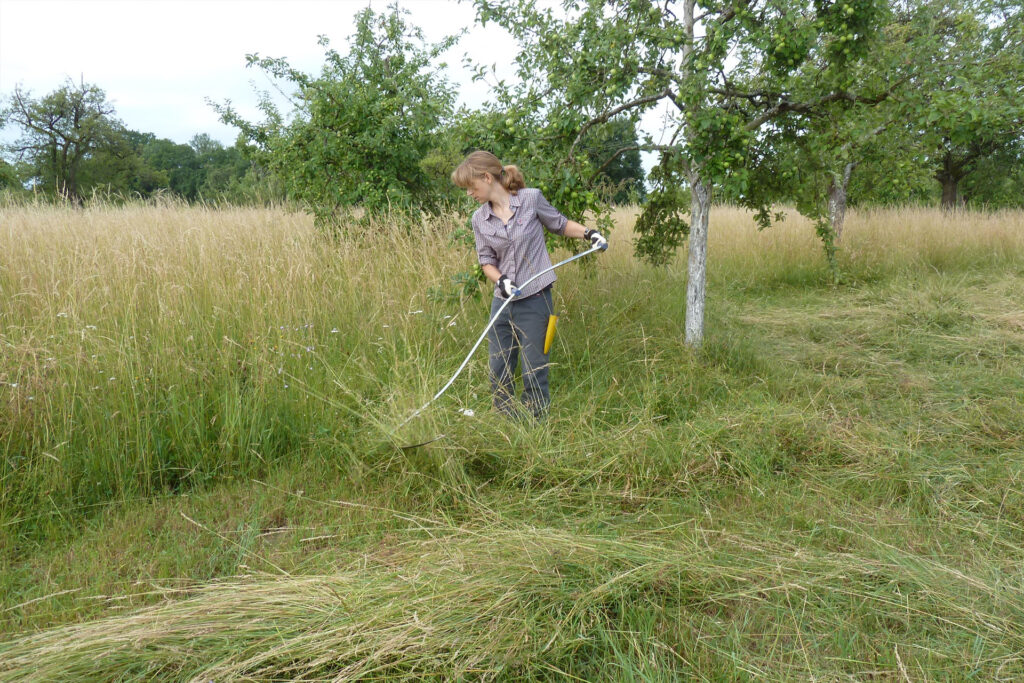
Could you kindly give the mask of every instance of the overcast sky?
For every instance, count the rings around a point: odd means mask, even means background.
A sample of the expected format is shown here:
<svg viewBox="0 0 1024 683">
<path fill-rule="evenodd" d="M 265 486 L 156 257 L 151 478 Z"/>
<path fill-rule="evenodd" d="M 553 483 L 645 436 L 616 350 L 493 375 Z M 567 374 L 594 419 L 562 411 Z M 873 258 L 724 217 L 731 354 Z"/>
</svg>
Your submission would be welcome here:
<svg viewBox="0 0 1024 683">
<path fill-rule="evenodd" d="M 316 73 L 323 63 L 323 48 L 317 44 L 317 35 L 326 34 L 337 51 L 347 52 L 347 39 L 354 31 L 354 14 L 368 5 L 380 12 L 387 9 L 388 2 L 373 0 L 0 0 L 0 95 L 8 96 L 18 84 L 37 97 L 57 89 L 68 77 L 100 86 L 114 105 L 118 117 L 130 128 L 185 143 L 196 133 L 206 133 L 230 145 L 238 131 L 221 123 L 204 98 L 220 102 L 229 98 L 248 119 L 259 119 L 254 88 L 272 89 L 261 69 L 245 68 L 245 54 L 288 58 L 293 67 Z M 481 64 L 509 64 L 517 49 L 510 35 L 495 25 L 475 26 L 472 5 L 451 0 L 401 0 L 400 5 L 411 12 L 407 20 L 421 28 L 430 43 L 467 26 L 472 29 L 447 56 L 451 80 L 457 87 L 461 102 L 476 108 L 488 100 L 487 86 L 473 83 L 461 65 L 464 52 Z M 507 67 L 502 74 L 511 78 L 515 72 Z M 5 138 L 16 132 L 8 129 Z"/>
</svg>

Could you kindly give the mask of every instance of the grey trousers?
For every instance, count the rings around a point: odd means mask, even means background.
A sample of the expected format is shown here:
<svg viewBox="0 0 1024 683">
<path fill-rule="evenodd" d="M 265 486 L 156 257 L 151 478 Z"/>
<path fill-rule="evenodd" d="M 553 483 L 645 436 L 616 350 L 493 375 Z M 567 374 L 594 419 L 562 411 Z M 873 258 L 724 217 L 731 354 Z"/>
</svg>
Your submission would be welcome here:
<svg viewBox="0 0 1024 683">
<path fill-rule="evenodd" d="M 510 303 L 500 315 L 488 333 L 489 351 L 489 371 L 495 409 L 515 418 L 520 414 L 514 403 L 514 375 L 521 357 L 523 385 L 522 404 L 535 417 L 542 417 L 546 412 L 550 402 L 548 378 L 549 372 L 548 355 L 543 352 L 549 315 L 553 314 L 552 291 L 548 288 L 535 295 Z M 492 319 L 505 300 L 496 297 L 492 300 L 491 315 Z"/>
</svg>

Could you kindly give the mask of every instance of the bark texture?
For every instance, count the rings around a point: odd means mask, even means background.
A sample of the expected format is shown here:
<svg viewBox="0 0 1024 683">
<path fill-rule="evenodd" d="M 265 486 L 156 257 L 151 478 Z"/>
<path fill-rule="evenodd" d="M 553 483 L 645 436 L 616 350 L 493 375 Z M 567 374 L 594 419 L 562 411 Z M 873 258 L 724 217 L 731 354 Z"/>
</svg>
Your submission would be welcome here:
<svg viewBox="0 0 1024 683">
<path fill-rule="evenodd" d="M 687 293 L 687 300 L 685 316 L 685 343 L 692 348 L 699 348 L 702 343 L 704 334 L 704 316 L 708 223 L 709 212 L 711 200 L 711 190 L 698 176 L 691 180 L 692 197 L 691 204 Z"/>
<path fill-rule="evenodd" d="M 840 243 L 844 224 L 847 205 L 848 188 L 852 172 L 856 166 L 856 161 L 846 164 L 841 174 L 834 175 L 830 183 L 828 194 L 828 210 L 829 218 L 836 244 Z"/>
</svg>

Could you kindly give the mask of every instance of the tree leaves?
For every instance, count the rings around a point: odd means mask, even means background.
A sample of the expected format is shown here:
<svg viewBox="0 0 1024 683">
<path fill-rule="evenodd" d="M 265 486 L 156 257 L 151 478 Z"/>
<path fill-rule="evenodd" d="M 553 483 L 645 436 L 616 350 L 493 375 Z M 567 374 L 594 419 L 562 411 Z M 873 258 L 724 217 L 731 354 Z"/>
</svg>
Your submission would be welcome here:
<svg viewBox="0 0 1024 683">
<path fill-rule="evenodd" d="M 23 136 L 10 146 L 10 150 L 18 160 L 28 161 L 33 184 L 77 202 L 82 199 L 78 175 L 82 163 L 93 150 L 108 144 L 123 130 L 123 124 L 113 117 L 114 107 L 107 101 L 105 92 L 96 85 L 81 83 L 77 85 L 69 79 L 62 87 L 36 100 L 31 98 L 31 94 L 16 87 L 8 105 L 0 113 L 0 123 L 13 123 L 21 127 Z"/>
<path fill-rule="evenodd" d="M 348 55 L 343 56 L 329 47 L 327 36 L 320 36 L 319 42 L 325 49 L 325 63 L 317 77 L 294 69 L 285 59 L 248 56 L 248 65 L 258 68 L 292 88 L 295 110 L 288 122 L 267 99 L 261 107 L 267 118 L 258 124 L 244 120 L 228 103 L 214 106 L 225 122 L 236 126 L 257 148 L 257 160 L 283 179 L 289 195 L 303 202 L 324 229 L 335 230 L 352 207 L 363 207 L 367 212 L 437 210 L 448 194 L 441 193 L 421 162 L 438 144 L 440 128 L 452 117 L 454 94 L 442 75 L 436 59 L 457 40 L 451 36 L 434 45 L 426 44 L 420 31 L 406 23 L 403 11 L 394 6 L 381 15 L 368 8 L 358 13 Z"/>
</svg>

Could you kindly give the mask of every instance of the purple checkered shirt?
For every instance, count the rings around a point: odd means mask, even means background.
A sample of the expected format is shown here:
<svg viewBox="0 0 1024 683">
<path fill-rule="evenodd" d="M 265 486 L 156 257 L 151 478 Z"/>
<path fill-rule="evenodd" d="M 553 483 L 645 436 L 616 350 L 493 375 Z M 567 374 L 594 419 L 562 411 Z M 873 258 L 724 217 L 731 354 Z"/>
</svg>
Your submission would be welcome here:
<svg viewBox="0 0 1024 683">
<path fill-rule="evenodd" d="M 552 265 L 546 246 L 542 226 L 553 233 L 563 235 L 568 219 L 550 204 L 538 189 L 525 188 L 510 196 L 511 217 L 507 225 L 493 213 L 489 202 L 484 202 L 473 215 L 472 222 L 478 257 L 480 265 L 494 265 L 502 275 L 506 275 L 516 284 L 523 283 Z M 524 288 L 519 299 L 538 293 L 557 279 L 553 270 L 531 282 Z M 495 296 L 500 296 L 496 285 Z"/>
</svg>

